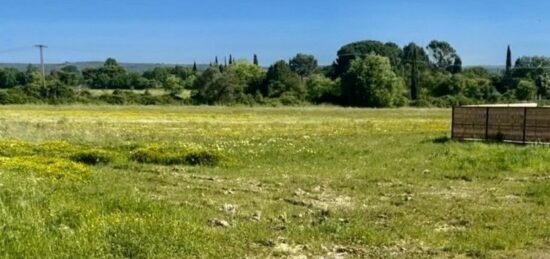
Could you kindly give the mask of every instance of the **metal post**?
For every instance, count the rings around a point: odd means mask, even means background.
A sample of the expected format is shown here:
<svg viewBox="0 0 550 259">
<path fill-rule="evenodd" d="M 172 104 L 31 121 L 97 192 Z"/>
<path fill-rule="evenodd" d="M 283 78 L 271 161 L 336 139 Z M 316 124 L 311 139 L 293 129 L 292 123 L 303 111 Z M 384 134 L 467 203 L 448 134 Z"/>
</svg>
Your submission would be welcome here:
<svg viewBox="0 0 550 259">
<path fill-rule="evenodd" d="M 526 107 L 524 108 L 523 109 L 523 144 L 527 143 L 527 107 Z"/>
<path fill-rule="evenodd" d="M 453 105 L 452 110 L 452 124 L 451 135 L 451 139 L 454 139 L 455 137 L 455 133 L 454 135 L 455 129 L 455 108 Z"/>
<path fill-rule="evenodd" d="M 490 109 L 488 106 L 486 109 L 486 114 L 485 131 L 485 140 L 489 140 L 489 119 Z"/>
</svg>

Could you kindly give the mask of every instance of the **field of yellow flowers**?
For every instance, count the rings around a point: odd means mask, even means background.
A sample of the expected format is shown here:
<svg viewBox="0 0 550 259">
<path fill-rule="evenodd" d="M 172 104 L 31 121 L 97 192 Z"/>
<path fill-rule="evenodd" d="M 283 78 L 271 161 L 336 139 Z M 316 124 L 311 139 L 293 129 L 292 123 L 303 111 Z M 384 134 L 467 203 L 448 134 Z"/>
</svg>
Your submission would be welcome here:
<svg viewBox="0 0 550 259">
<path fill-rule="evenodd" d="M 226 107 L 60 106 L 2 106 L 0 113 L 0 257 L 32 258 L 53 257 L 96 257 L 171 258 L 196 257 L 232 258 L 293 257 L 297 258 L 372 257 L 548 257 L 550 249 L 550 150 L 547 146 L 525 146 L 490 143 L 455 142 L 448 139 L 450 124 L 450 109 L 398 109 L 384 110 L 325 107 L 269 108 Z"/>
</svg>

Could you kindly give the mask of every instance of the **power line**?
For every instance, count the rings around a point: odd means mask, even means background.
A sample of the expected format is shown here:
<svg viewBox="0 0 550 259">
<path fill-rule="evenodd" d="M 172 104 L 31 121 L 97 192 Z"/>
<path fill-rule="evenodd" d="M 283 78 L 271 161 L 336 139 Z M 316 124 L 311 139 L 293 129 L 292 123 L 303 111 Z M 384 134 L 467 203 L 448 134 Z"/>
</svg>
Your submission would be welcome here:
<svg viewBox="0 0 550 259">
<path fill-rule="evenodd" d="M 27 51 L 33 49 L 33 47 L 20 47 L 16 48 L 6 49 L 0 50 L 0 54 L 13 53 Z"/>
</svg>

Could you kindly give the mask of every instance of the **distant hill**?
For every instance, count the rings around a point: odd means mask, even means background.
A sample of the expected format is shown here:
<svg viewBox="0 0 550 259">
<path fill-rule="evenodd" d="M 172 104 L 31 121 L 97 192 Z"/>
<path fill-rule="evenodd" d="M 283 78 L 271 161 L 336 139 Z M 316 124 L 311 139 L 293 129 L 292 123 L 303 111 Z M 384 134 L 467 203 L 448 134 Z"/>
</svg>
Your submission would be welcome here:
<svg viewBox="0 0 550 259">
<path fill-rule="evenodd" d="M 172 67 L 177 64 L 151 63 L 118 63 L 127 70 L 131 72 L 142 72 L 153 69 L 157 67 Z M 73 65 L 77 67 L 81 70 L 85 68 L 97 68 L 103 66 L 104 62 L 96 61 L 92 61 L 88 62 L 77 62 L 71 63 L 69 62 L 57 64 L 45 64 L 45 68 L 48 73 L 53 70 L 59 69 L 65 66 L 69 65 Z M 26 70 L 28 63 L 0 63 L 0 68 L 10 67 L 15 68 L 21 70 Z M 203 64 L 198 64 L 197 66 L 199 70 L 205 69 L 209 65 Z M 183 66 L 191 67 L 193 65 L 187 64 L 179 64 Z M 31 64 L 34 66 L 39 67 L 39 64 Z"/>
</svg>

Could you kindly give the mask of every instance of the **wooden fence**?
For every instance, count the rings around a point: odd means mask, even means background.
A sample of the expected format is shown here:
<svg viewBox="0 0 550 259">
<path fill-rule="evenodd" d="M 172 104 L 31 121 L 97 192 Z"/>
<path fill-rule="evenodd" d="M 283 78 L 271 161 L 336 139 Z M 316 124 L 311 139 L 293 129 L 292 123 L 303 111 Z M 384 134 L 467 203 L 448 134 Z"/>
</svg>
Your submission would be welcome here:
<svg viewBox="0 0 550 259">
<path fill-rule="evenodd" d="M 452 117 L 452 138 L 462 140 L 474 139 L 481 140 L 496 140 L 512 142 L 529 143 L 550 143 L 550 108 L 536 107 L 459 107 L 453 108 Z"/>
</svg>

